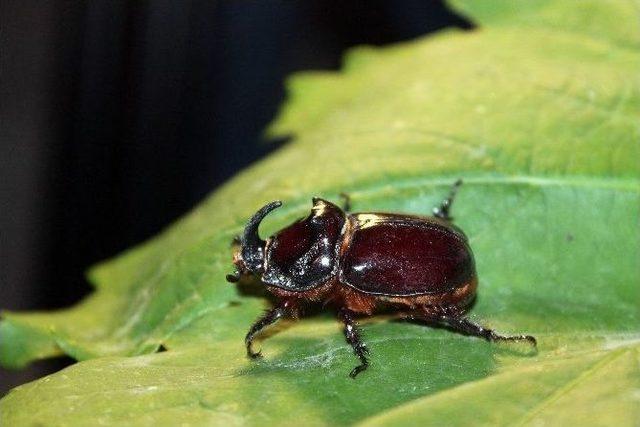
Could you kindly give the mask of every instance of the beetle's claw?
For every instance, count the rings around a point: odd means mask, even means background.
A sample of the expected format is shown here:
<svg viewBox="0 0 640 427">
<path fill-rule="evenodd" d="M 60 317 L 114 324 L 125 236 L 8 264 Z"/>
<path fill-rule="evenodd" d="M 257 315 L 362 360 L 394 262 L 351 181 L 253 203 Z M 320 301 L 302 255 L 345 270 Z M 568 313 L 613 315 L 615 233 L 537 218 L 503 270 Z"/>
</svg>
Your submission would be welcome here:
<svg viewBox="0 0 640 427">
<path fill-rule="evenodd" d="M 349 377 L 352 377 L 350 378 L 355 379 L 357 375 L 368 368 L 368 364 L 361 364 L 352 369 L 353 370 L 349 373 Z"/>
<path fill-rule="evenodd" d="M 536 338 L 530 335 L 518 335 L 520 336 L 505 337 L 509 340 L 518 341 L 526 341 L 530 344 L 535 348 L 537 348 L 537 342 Z"/>
<path fill-rule="evenodd" d="M 537 342 L 536 338 L 530 335 L 505 336 L 495 335 L 494 337 L 490 337 L 487 339 L 491 340 L 491 339 L 503 341 L 526 341 L 535 349 L 537 349 Z"/>
<path fill-rule="evenodd" d="M 262 352 L 262 350 L 260 350 L 256 352 L 253 351 L 252 346 L 253 345 L 249 344 L 247 346 L 247 353 L 248 357 L 255 360 L 255 359 L 259 359 L 263 357 Z"/>
<path fill-rule="evenodd" d="M 523 337 L 521 338 L 527 341 L 535 348 L 537 348 L 537 342 L 536 338 L 530 335 L 521 336 Z"/>
</svg>

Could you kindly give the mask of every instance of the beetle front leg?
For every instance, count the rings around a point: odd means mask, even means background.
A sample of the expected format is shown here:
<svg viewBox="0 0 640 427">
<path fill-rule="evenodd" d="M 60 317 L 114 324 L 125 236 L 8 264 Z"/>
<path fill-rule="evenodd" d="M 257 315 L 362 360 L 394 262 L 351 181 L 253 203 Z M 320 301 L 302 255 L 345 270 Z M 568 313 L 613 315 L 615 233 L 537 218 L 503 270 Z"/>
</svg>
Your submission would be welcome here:
<svg viewBox="0 0 640 427">
<path fill-rule="evenodd" d="M 433 215 L 439 218 L 443 219 L 447 221 L 452 221 L 453 218 L 450 215 L 449 211 L 455 198 L 457 192 L 459 188 L 462 184 L 462 179 L 458 179 L 453 185 L 450 191 L 448 196 L 443 200 L 439 206 L 433 209 Z"/>
<path fill-rule="evenodd" d="M 254 352 L 252 346 L 255 336 L 259 333 L 266 327 L 276 322 L 283 317 L 287 316 L 292 310 L 290 302 L 284 301 L 274 308 L 268 311 L 253 324 L 249 330 L 245 338 L 245 344 L 248 356 L 253 359 L 261 357 L 261 351 Z"/>
<path fill-rule="evenodd" d="M 528 341 L 533 347 L 537 347 L 537 342 L 534 336 L 526 335 L 507 336 L 501 335 L 490 329 L 488 329 L 464 317 L 447 316 L 443 316 L 440 320 L 454 330 L 464 334 L 483 338 L 489 341 Z"/>
<path fill-rule="evenodd" d="M 339 310 L 339 316 L 345 326 L 344 331 L 345 337 L 347 341 L 352 347 L 354 352 L 359 358 L 361 363 L 352 370 L 349 375 L 350 377 L 355 379 L 358 374 L 368 368 L 369 364 L 367 357 L 369 352 L 366 346 L 362 340 L 355 321 L 353 318 L 353 313 L 347 309 L 343 308 Z"/>
</svg>

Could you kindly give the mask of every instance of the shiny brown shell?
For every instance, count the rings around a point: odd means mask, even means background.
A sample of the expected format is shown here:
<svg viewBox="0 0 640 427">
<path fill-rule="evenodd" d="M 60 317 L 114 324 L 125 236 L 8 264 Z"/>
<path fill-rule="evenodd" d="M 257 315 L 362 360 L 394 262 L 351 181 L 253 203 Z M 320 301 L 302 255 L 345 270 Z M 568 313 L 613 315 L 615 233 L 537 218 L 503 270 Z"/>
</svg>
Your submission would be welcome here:
<svg viewBox="0 0 640 427">
<path fill-rule="evenodd" d="M 361 213 L 350 215 L 352 230 L 348 236 L 340 263 L 339 281 L 364 293 L 391 296 L 405 296 L 435 294 L 450 292 L 473 281 L 476 275 L 474 259 L 466 237 L 457 227 L 437 218 L 375 213 Z"/>
<path fill-rule="evenodd" d="M 475 292 L 475 286 L 467 286 L 477 281 L 473 256 L 466 237 L 463 232 L 449 222 L 437 218 L 385 213 L 364 213 L 346 214 L 338 206 L 317 197 L 310 215 L 290 225 L 269 238 L 266 243 L 263 282 L 268 285 L 287 292 L 298 293 L 310 291 L 331 283 L 345 285 L 361 293 L 374 296 L 399 297 L 446 294 L 465 289 Z M 474 296 L 466 295 L 465 301 Z"/>
</svg>

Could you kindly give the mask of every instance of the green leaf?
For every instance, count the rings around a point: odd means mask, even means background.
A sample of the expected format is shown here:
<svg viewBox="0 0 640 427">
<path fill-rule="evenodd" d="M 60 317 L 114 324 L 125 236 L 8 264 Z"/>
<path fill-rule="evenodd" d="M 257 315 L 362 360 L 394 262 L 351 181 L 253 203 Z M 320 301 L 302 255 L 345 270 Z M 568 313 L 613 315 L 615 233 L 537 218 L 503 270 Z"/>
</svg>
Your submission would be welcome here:
<svg viewBox="0 0 640 427">
<path fill-rule="evenodd" d="M 635 3 L 620 1 L 484 1 L 456 0 L 451 3 L 481 26 L 472 32 L 446 31 L 412 42 L 380 49 L 361 48 L 349 53 L 341 73 L 302 73 L 289 81 L 290 99 L 269 131 L 272 135 L 294 135 L 293 142 L 223 186 L 192 212 L 152 240 L 90 270 L 95 292 L 78 306 L 52 313 L 4 313 L 0 328 L 0 363 L 17 368 L 39 358 L 66 353 L 82 362 L 14 390 L 0 401 L 0 425 L 125 423 L 129 425 L 224 424 L 413 424 L 417 425 L 530 424 L 635 425 L 639 418 L 640 352 L 640 126 L 640 67 L 638 15 Z M 346 376 L 356 361 L 340 332 L 340 325 L 327 313 L 277 327 L 262 344 L 266 358 L 256 363 L 245 359 L 242 338 L 251 323 L 268 304 L 268 299 L 227 284 L 223 276 L 232 269 L 229 242 L 259 205 L 276 198 L 286 205 L 267 219 L 261 231 L 265 236 L 306 213 L 313 194 L 335 199 L 340 191 L 350 192 L 355 210 L 387 210 L 429 214 L 458 176 L 465 179 L 454 208 L 455 221 L 470 237 L 480 277 L 479 297 L 470 317 L 504 332 L 531 333 L 539 339 L 539 352 L 533 355 L 520 345 L 498 345 L 448 332 L 376 317 L 364 321 L 365 338 L 371 350 L 371 368 L 353 381 Z"/>
</svg>

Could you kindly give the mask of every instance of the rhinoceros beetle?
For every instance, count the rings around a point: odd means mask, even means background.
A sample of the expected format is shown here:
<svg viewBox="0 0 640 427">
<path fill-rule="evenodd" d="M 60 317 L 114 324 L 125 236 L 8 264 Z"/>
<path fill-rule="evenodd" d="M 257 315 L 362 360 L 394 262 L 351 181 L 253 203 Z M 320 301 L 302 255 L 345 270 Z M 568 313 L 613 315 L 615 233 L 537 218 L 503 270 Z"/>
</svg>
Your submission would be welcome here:
<svg viewBox="0 0 640 427">
<path fill-rule="evenodd" d="M 248 356 L 255 359 L 262 354 L 252 349 L 253 338 L 267 326 L 284 317 L 297 317 L 302 306 L 313 302 L 333 306 L 344 325 L 344 335 L 361 363 L 350 372 L 352 379 L 368 367 L 368 349 L 361 339 L 355 320 L 358 315 L 371 315 L 384 309 L 393 311 L 404 319 L 442 325 L 458 333 L 481 337 L 489 341 L 527 341 L 536 347 L 536 339 L 528 335 L 503 336 L 464 317 L 475 297 L 478 283 L 473 255 L 466 235 L 453 224 L 449 211 L 458 188 L 463 181 L 458 180 L 440 206 L 433 209 L 433 216 L 421 216 L 390 213 L 349 213 L 349 198 L 345 194 L 345 204 L 343 208 L 320 198 L 314 198 L 310 215 L 295 222 L 264 241 L 258 235 L 258 227 L 267 214 L 282 205 L 281 201 L 274 201 L 259 209 L 246 225 L 234 255 L 235 273 L 227 276 L 228 282 L 236 282 L 244 275 L 256 275 L 279 302 L 253 324 L 246 335 L 245 343 Z"/>
</svg>

